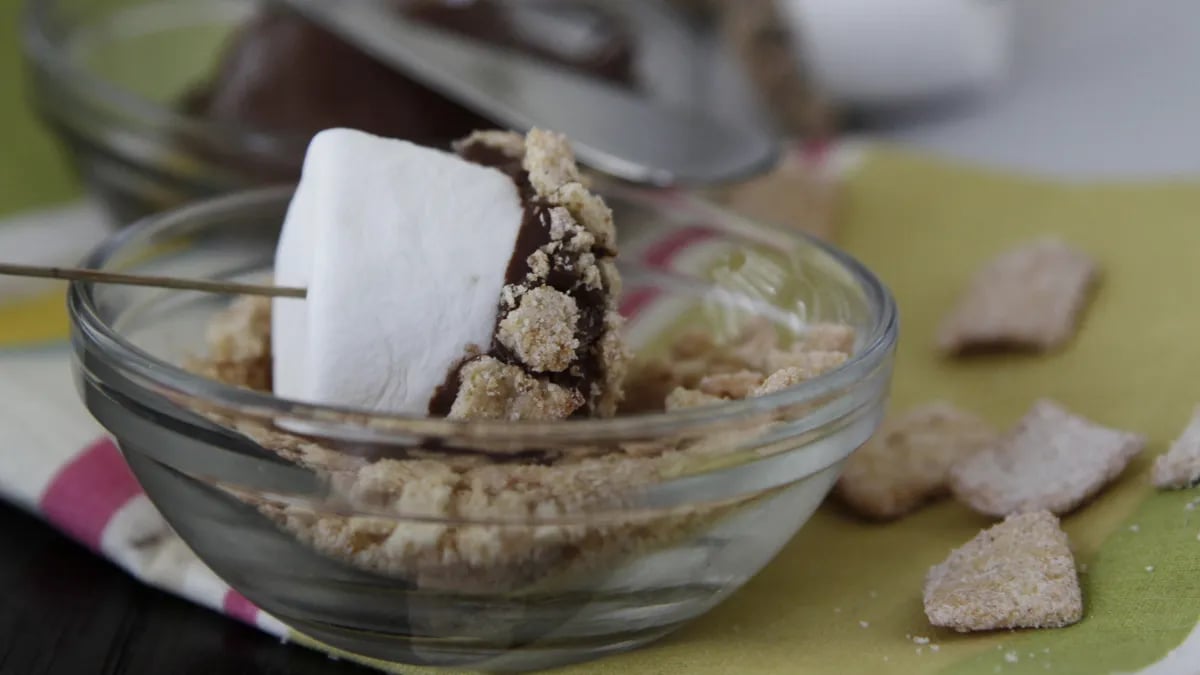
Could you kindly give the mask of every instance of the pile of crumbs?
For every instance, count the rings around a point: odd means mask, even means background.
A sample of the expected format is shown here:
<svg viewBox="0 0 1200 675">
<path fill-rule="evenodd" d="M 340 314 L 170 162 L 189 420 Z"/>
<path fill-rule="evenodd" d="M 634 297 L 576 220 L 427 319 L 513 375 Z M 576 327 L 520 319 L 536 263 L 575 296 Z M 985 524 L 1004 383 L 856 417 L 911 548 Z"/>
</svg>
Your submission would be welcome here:
<svg viewBox="0 0 1200 675">
<path fill-rule="evenodd" d="M 852 327 L 843 324 L 819 323 L 809 325 L 803 336 L 786 346 L 781 343 L 779 329 L 767 319 L 750 320 L 730 341 L 719 344 L 708 331 L 689 331 L 676 338 L 667 355 L 635 360 L 626 383 L 626 397 L 621 412 L 638 413 L 680 409 L 770 394 L 833 370 L 847 361 L 854 348 L 855 333 Z"/>
<path fill-rule="evenodd" d="M 580 524 L 570 516 L 626 509 L 639 491 L 678 475 L 680 469 L 765 435 L 779 422 L 769 417 L 703 438 L 549 451 L 532 458 L 490 456 L 483 453 L 448 454 L 414 448 L 408 457 L 371 461 L 249 419 L 215 418 L 284 458 L 312 470 L 327 481 L 333 495 L 355 511 L 404 514 L 408 519 L 333 514 L 228 489 L 306 544 L 324 554 L 372 572 L 403 578 L 423 588 L 469 592 L 504 592 L 539 588 L 614 564 L 623 558 L 680 541 L 733 512 L 773 497 L 771 492 L 705 506 L 646 514 L 613 516 L 598 524 Z M 821 325 L 785 347 L 772 326 L 752 322 L 731 340 L 720 343 L 697 331 L 680 336 L 670 354 L 688 354 L 678 362 L 664 359 L 654 379 L 635 367 L 626 381 L 627 402 L 662 410 L 682 405 L 758 396 L 818 375 L 846 360 L 855 336 L 847 326 Z M 239 299 L 213 322 L 209 357 L 191 362 L 193 370 L 236 386 L 266 390 L 264 379 L 250 375 L 270 372 L 270 303 L 258 298 Z M 515 524 L 446 525 L 446 521 L 508 519 Z M 764 370 L 771 363 L 780 367 L 769 374 Z M 713 364 L 707 373 L 696 364 Z M 530 517 L 544 524 L 528 525 Z M 563 524 L 545 524 L 564 517 Z"/>
</svg>

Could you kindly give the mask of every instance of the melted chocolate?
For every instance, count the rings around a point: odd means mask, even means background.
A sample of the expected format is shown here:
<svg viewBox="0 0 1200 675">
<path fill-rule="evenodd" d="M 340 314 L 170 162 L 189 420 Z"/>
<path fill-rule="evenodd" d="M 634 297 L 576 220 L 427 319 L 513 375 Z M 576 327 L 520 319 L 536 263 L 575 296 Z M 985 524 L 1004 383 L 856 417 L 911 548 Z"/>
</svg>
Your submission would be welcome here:
<svg viewBox="0 0 1200 675">
<path fill-rule="evenodd" d="M 290 12 L 271 9 L 258 14 L 234 35 L 211 81 L 184 98 L 183 109 L 198 116 L 261 131 L 309 136 L 325 128 L 346 127 L 441 147 L 477 129 L 495 126 L 480 116 L 368 56 L 331 33 Z M 512 10 L 493 0 L 451 4 L 410 0 L 394 4 L 410 18 L 493 45 L 528 53 L 616 83 L 632 85 L 631 38 L 614 25 L 598 44 L 577 51 L 558 49 L 520 24 Z"/>
<path fill-rule="evenodd" d="M 444 381 L 435 389 L 428 406 L 428 411 L 431 416 L 446 417 L 450 411 L 461 387 L 461 371 L 466 362 L 475 357 L 473 355 L 464 358 L 450 368 Z"/>
<path fill-rule="evenodd" d="M 577 331 L 578 346 L 572 366 L 564 372 L 538 374 L 555 384 L 582 394 L 585 401 L 589 399 L 589 385 L 601 375 L 599 357 L 595 352 L 596 343 L 604 329 L 605 297 L 603 291 L 585 288 L 578 265 L 573 260 L 568 270 L 561 264 L 564 260 L 556 255 L 545 283 L 554 289 L 574 296 L 579 312 Z M 519 159 L 508 156 L 496 148 L 479 143 L 474 143 L 459 150 L 460 156 L 471 162 L 500 170 L 514 181 L 523 206 L 523 217 L 512 255 L 506 269 L 505 284 L 525 284 L 531 271 L 528 259 L 534 252 L 552 241 L 550 211 L 552 207 L 537 196 Z M 431 399 L 429 409 L 431 415 L 444 416 L 449 413 L 461 385 L 461 369 L 472 357 L 468 357 L 450 371 Z M 524 368 L 521 359 L 494 337 L 486 354 L 504 363 Z M 590 411 L 590 404 L 580 408 L 575 415 L 586 416 Z M 497 316 L 497 327 L 504 317 L 503 309 Z"/>
</svg>

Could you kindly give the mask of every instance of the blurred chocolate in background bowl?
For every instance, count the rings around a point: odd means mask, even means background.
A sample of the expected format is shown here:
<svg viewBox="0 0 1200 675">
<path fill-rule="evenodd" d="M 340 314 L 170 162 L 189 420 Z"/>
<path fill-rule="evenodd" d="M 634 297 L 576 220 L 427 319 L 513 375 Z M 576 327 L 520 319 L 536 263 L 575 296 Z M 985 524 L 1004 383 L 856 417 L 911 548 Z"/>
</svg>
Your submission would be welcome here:
<svg viewBox="0 0 1200 675">
<path fill-rule="evenodd" d="M 109 206 L 119 223 L 195 199 L 253 186 L 293 181 L 298 175 L 307 141 L 321 128 L 345 126 L 440 147 L 490 122 L 377 62 L 301 18 L 245 0 L 28 0 L 24 36 L 33 103 L 64 143 L 85 184 Z M 411 18 L 502 47 L 519 50 L 674 104 L 701 107 L 727 117 L 747 117 L 792 133 L 825 129 L 823 109 L 786 53 L 787 36 L 779 31 L 767 0 L 706 4 L 682 0 L 611 3 L 592 0 L 539 0 L 452 2 L 405 0 L 395 6 Z"/>
<path fill-rule="evenodd" d="M 346 127 L 442 147 L 474 130 L 494 126 L 490 122 L 367 55 L 322 28 L 287 10 L 266 10 L 253 17 L 233 35 L 213 77 L 186 97 L 184 111 L 212 122 L 308 137 L 325 128 Z M 391 3 L 408 18 L 484 42 L 536 56 L 585 74 L 632 87 L 632 39 L 615 19 L 596 12 L 534 12 L 488 0 L 452 4 L 411 0 Z"/>
</svg>

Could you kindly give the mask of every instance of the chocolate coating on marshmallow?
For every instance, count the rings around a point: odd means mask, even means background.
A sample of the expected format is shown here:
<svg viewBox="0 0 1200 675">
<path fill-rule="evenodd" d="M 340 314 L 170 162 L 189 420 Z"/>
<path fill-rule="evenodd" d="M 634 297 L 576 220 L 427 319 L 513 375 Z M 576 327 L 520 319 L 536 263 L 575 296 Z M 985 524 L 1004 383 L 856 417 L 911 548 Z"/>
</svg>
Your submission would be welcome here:
<svg viewBox="0 0 1200 675">
<path fill-rule="evenodd" d="M 541 419 L 613 415 L 620 400 L 627 355 L 620 334 L 621 319 L 616 309 L 621 280 L 615 266 L 616 240 L 610 209 L 585 187 L 567 141 L 560 135 L 535 129 L 524 137 L 516 133 L 492 131 L 477 132 L 455 144 L 455 150 L 466 160 L 505 172 L 514 181 L 523 202 L 524 216 L 499 300 L 497 326 L 491 345 L 479 355 L 468 355 L 430 402 L 430 414 L 469 419 Z"/>
</svg>

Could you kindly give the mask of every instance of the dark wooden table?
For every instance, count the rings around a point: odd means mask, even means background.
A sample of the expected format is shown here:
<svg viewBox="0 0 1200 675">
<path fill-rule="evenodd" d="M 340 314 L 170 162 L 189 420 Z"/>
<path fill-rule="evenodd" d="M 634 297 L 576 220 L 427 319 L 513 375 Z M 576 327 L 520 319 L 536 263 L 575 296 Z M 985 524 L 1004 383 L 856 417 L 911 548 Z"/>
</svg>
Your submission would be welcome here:
<svg viewBox="0 0 1200 675">
<path fill-rule="evenodd" d="M 284 674 L 289 675 L 368 675 L 377 671 L 329 659 L 305 648 L 281 644 L 274 638 L 158 590 L 143 586 L 120 570 L 22 512 L 0 503 L 0 673 L 7 675 L 192 675 Z"/>
</svg>

